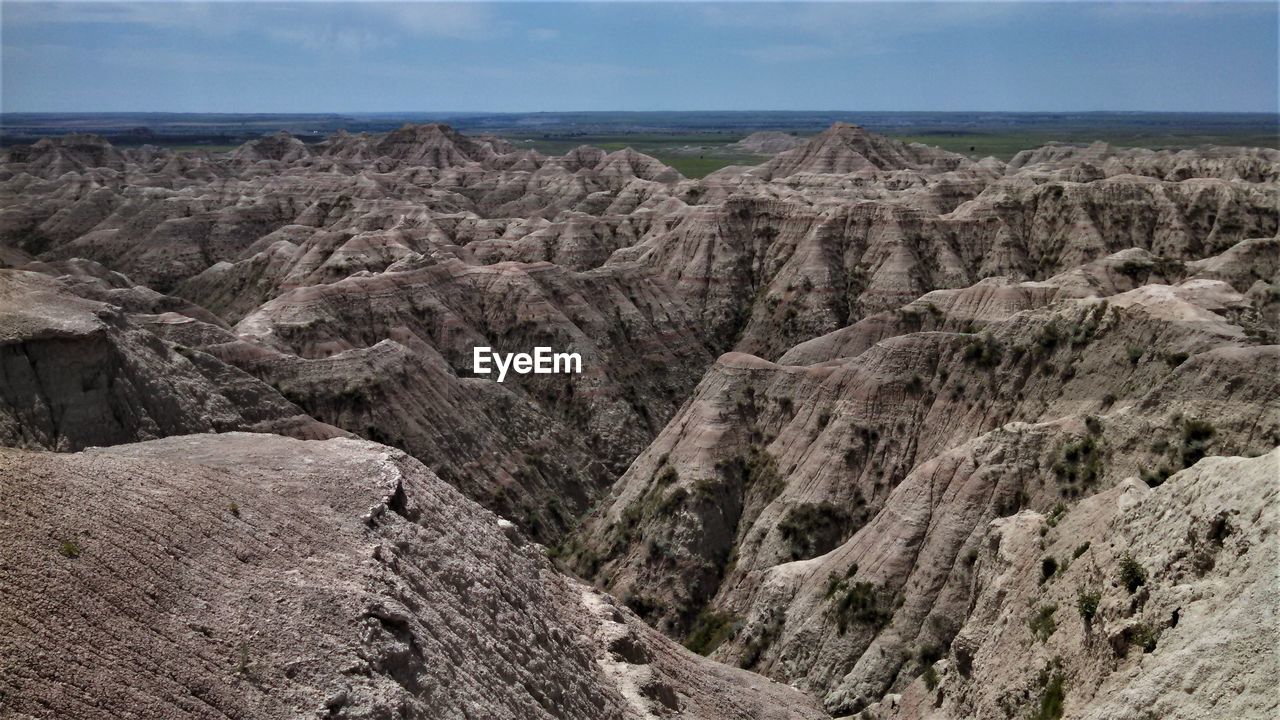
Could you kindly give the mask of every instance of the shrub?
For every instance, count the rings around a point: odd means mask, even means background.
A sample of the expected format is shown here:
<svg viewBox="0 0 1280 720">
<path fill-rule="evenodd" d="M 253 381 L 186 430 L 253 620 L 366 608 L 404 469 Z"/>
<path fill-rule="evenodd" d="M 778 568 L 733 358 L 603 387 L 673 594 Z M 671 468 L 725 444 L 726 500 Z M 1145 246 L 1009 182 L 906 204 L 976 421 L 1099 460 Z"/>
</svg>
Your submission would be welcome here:
<svg viewBox="0 0 1280 720">
<path fill-rule="evenodd" d="M 743 646 L 743 653 L 739 662 L 739 668 L 750 669 L 756 665 L 765 651 L 771 646 L 781 632 L 784 619 L 781 615 L 773 616 L 763 627 L 757 635 L 747 640 Z"/>
<path fill-rule="evenodd" d="M 1101 478 L 1103 471 L 1101 447 L 1092 434 L 1074 442 L 1068 443 L 1061 448 L 1061 459 L 1054 466 L 1054 473 L 1063 481 L 1069 484 L 1079 481 L 1087 486 Z"/>
<path fill-rule="evenodd" d="M 931 691 L 935 690 L 939 682 L 939 679 L 936 671 L 932 665 L 928 666 L 922 675 L 922 678 L 928 690 Z"/>
<path fill-rule="evenodd" d="M 1062 717 L 1065 698 L 1065 677 L 1061 670 L 1061 662 L 1056 658 L 1039 675 L 1038 682 L 1043 689 L 1043 693 L 1036 713 L 1032 716 L 1032 720 L 1058 720 Z"/>
<path fill-rule="evenodd" d="M 679 480 L 679 476 L 678 472 L 674 467 L 664 464 L 662 469 L 655 478 L 656 483 L 661 486 L 665 486 L 673 484 Z"/>
<path fill-rule="evenodd" d="M 734 634 L 739 626 L 738 619 L 730 613 L 721 613 L 709 608 L 704 608 L 696 617 L 689 635 L 685 643 L 685 647 L 700 655 L 708 655 Z"/>
<path fill-rule="evenodd" d="M 649 618 L 659 609 L 659 605 L 653 599 L 637 594 L 628 592 L 623 599 L 625 605 L 643 619 Z"/>
<path fill-rule="evenodd" d="M 1043 351 L 1052 351 L 1057 345 L 1062 337 L 1058 327 L 1055 321 L 1051 321 L 1041 328 L 1041 330 L 1035 341 Z"/>
<path fill-rule="evenodd" d="M 240 517 L 240 509 L 237 503 L 233 501 L 228 506 L 228 512 L 232 515 L 236 517 Z"/>
<path fill-rule="evenodd" d="M 80 557 L 81 553 L 81 549 L 76 541 L 69 539 L 65 539 L 60 544 L 59 549 L 59 553 L 66 558 L 73 559 Z"/>
<path fill-rule="evenodd" d="M 1085 542 L 1077 547 L 1073 552 L 1072 559 L 1077 559 L 1086 552 L 1087 552 L 1090 547 L 1090 542 Z"/>
<path fill-rule="evenodd" d="M 1127 349 L 1127 356 L 1130 363 L 1134 365 L 1138 364 L 1145 352 L 1143 348 L 1138 346 L 1129 346 Z"/>
<path fill-rule="evenodd" d="M 840 581 L 831 589 L 836 597 L 834 611 L 837 621 L 839 633 L 843 636 L 852 622 L 880 628 L 888 624 L 892 616 L 889 610 L 881 606 L 880 593 L 874 585 L 868 582 L 857 582 L 850 585 L 845 581 Z"/>
<path fill-rule="evenodd" d="M 1145 623 L 1139 623 L 1129 628 L 1127 633 L 1130 644 L 1142 648 L 1144 653 L 1151 653 L 1156 647 L 1159 635 L 1158 630 Z"/>
<path fill-rule="evenodd" d="M 962 356 L 965 361 L 975 363 L 983 367 L 992 367 L 998 365 L 1003 354 L 1003 350 L 999 342 L 990 335 L 984 333 L 980 338 L 972 340 L 965 345 Z"/>
<path fill-rule="evenodd" d="M 1029 619 L 1028 624 L 1033 635 L 1038 641 L 1045 642 L 1056 630 L 1056 623 L 1054 619 L 1054 615 L 1058 609 L 1056 604 L 1042 605 L 1033 616 Z"/>
<path fill-rule="evenodd" d="M 1209 442 L 1216 433 L 1216 428 L 1209 422 L 1193 419 L 1188 419 L 1183 422 L 1181 457 L 1183 468 L 1193 465 L 1205 456 Z"/>
<path fill-rule="evenodd" d="M 1141 479 L 1150 487 L 1157 487 L 1164 483 L 1175 471 L 1167 465 L 1162 465 L 1154 469 L 1143 469 L 1141 472 Z"/>
<path fill-rule="evenodd" d="M 1042 559 L 1041 566 L 1041 578 L 1040 583 L 1042 584 L 1051 578 L 1058 571 L 1058 564 L 1056 559 L 1050 555 Z"/>
<path fill-rule="evenodd" d="M 1077 594 L 1077 608 L 1081 617 L 1086 623 L 1090 623 L 1095 616 L 1101 599 L 1101 591 L 1085 591 L 1082 587 Z"/>
<path fill-rule="evenodd" d="M 847 511 L 827 501 L 818 503 L 793 506 L 778 527 L 782 538 L 788 543 L 791 559 L 805 559 L 817 556 L 830 550 L 840 541 L 854 519 Z"/>
<path fill-rule="evenodd" d="M 1046 517 L 1046 522 L 1049 527 L 1056 527 L 1068 510 L 1066 506 L 1063 502 L 1057 502 Z"/>
<path fill-rule="evenodd" d="M 1132 557 L 1129 553 L 1125 553 L 1120 560 L 1120 565 L 1119 578 L 1122 585 L 1127 589 L 1130 594 L 1134 593 L 1138 588 L 1146 583 L 1147 579 L 1147 575 L 1146 571 L 1139 562 Z"/>
</svg>

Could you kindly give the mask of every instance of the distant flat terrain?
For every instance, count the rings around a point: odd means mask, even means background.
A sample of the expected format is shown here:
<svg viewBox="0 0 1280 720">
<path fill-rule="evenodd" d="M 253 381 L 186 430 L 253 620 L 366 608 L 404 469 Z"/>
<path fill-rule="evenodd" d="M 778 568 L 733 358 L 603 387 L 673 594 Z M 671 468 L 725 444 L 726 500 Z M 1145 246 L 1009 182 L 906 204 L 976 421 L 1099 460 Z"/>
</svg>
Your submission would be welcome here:
<svg viewBox="0 0 1280 720">
<path fill-rule="evenodd" d="M 754 132 L 779 131 L 810 138 L 835 122 L 850 122 L 907 142 L 920 142 L 976 158 L 991 156 L 1007 161 L 1020 151 L 1055 142 L 1087 144 L 1098 140 L 1122 147 L 1177 149 L 1216 145 L 1280 148 L 1280 115 L 1260 113 L 1004 113 L 806 111 L 732 112 L 673 112 L 459 113 L 279 114 L 106 113 L 55 114 L 0 113 L 0 145 L 6 146 L 74 132 L 100 134 L 119 146 L 150 144 L 187 149 L 226 151 L 250 139 L 283 129 L 307 142 L 317 142 L 335 131 L 383 133 L 409 123 L 440 121 L 466 132 L 495 135 L 544 153 L 557 154 L 584 144 L 612 150 L 630 147 L 660 159 L 688 177 L 700 177 L 728 165 L 759 163 L 765 157 L 729 147 Z"/>
</svg>

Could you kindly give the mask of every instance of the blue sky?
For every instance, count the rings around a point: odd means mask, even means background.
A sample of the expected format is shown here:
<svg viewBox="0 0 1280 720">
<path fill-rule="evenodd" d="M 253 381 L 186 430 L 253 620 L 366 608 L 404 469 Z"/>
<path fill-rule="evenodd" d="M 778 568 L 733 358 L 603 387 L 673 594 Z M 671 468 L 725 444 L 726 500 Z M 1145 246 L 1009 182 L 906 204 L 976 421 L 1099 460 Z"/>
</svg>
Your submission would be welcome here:
<svg viewBox="0 0 1280 720">
<path fill-rule="evenodd" d="M 145 111 L 256 112 L 675 110 L 960 110 L 1050 111 L 1136 110 L 1277 112 L 1279 3 L 689 3 L 519 3 L 255 2 L 35 3 L 0 0 L 0 39 L 3 64 L 0 111 Z"/>
</svg>

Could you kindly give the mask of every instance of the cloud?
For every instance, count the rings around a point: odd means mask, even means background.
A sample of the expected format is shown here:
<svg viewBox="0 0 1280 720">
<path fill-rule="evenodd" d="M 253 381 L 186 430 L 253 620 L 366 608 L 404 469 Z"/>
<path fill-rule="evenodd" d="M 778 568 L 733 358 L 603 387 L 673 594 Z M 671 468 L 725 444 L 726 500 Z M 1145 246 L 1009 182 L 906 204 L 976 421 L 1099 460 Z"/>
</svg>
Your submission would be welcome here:
<svg viewBox="0 0 1280 720">
<path fill-rule="evenodd" d="M 339 49 L 366 48 L 394 44 L 397 37 L 431 37 L 464 40 L 490 39 L 510 29 L 489 4 L 446 2 L 311 1 L 282 3 L 235 0 L 208 0 L 204 2 L 107 2 L 83 0 L 76 2 L 3 2 L 3 24 L 10 29 L 39 25 L 66 24 L 133 26 L 149 29 L 183 30 L 200 35 L 256 35 L 322 50 L 326 41 Z"/>
<path fill-rule="evenodd" d="M 748 57 L 765 64 L 781 64 L 799 62 L 808 62 L 825 58 L 835 55 L 837 50 L 830 47 L 813 44 L 776 44 L 741 50 L 739 54 Z"/>
<path fill-rule="evenodd" d="M 532 40 L 542 42 L 554 41 L 560 37 L 560 30 L 549 28 L 532 28 L 527 31 L 527 36 Z"/>
<path fill-rule="evenodd" d="M 491 5 L 475 3 L 418 2 L 399 3 L 366 2 L 362 3 L 339 3 L 334 6 L 347 8 L 357 17 L 381 17 L 392 24 L 389 29 L 398 29 L 413 35 L 469 40 L 490 38 L 508 30 L 507 23 L 501 20 Z"/>
<path fill-rule="evenodd" d="M 357 54 L 363 51 L 396 45 L 394 40 L 383 33 L 376 33 L 366 28 L 336 28 L 331 25 L 324 26 L 298 27 L 286 29 L 274 29 L 266 32 L 269 37 L 278 41 L 294 44 L 309 50 L 320 51 L 336 51 L 352 54 Z"/>
</svg>

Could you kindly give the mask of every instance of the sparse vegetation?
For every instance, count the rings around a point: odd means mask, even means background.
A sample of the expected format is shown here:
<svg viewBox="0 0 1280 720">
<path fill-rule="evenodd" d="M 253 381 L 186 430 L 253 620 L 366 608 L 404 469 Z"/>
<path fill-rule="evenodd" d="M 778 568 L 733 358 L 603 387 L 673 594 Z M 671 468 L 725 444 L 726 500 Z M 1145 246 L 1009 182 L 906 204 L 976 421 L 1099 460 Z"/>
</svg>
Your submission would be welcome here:
<svg viewBox="0 0 1280 720">
<path fill-rule="evenodd" d="M 936 689 L 939 682 L 939 677 L 934 667 L 931 665 L 927 667 L 922 675 L 922 678 L 928 690 L 933 691 Z"/>
<path fill-rule="evenodd" d="M 791 559 L 806 559 L 825 553 L 841 541 L 852 528 L 855 518 L 846 510 L 830 502 L 825 501 L 815 504 L 805 504 L 793 506 L 778 526 L 779 532 L 788 545 Z"/>
<path fill-rule="evenodd" d="M 1146 571 L 1139 562 L 1126 552 L 1120 559 L 1119 578 L 1121 583 L 1131 594 L 1147 582 L 1148 577 Z"/>
<path fill-rule="evenodd" d="M 679 481 L 679 472 L 673 467 L 665 464 L 655 478 L 656 484 L 660 486 L 669 486 Z"/>
<path fill-rule="evenodd" d="M 1058 657 L 1051 662 L 1038 675 L 1037 683 L 1042 689 L 1041 699 L 1035 713 L 1032 716 L 1032 720 L 1059 720 L 1063 714 L 1065 698 L 1065 676 L 1061 668 L 1061 661 Z"/>
<path fill-rule="evenodd" d="M 736 633 L 739 626 L 739 619 L 730 613 L 722 613 L 709 608 L 704 608 L 696 617 L 685 643 L 685 647 L 700 655 L 708 655 Z"/>
<path fill-rule="evenodd" d="M 1079 483 L 1086 487 L 1090 486 L 1100 479 L 1103 473 L 1102 452 L 1101 447 L 1094 434 L 1091 433 L 1077 441 L 1068 443 L 1062 447 L 1059 460 L 1054 465 L 1053 470 L 1060 480 L 1069 485 Z"/>
<path fill-rule="evenodd" d="M 1029 619 L 1028 624 L 1034 638 L 1041 642 L 1045 642 L 1056 630 L 1056 623 L 1053 617 L 1059 607 L 1055 604 L 1048 604 L 1039 607 L 1033 616 Z"/>
<path fill-rule="evenodd" d="M 880 628 L 888 624 L 892 618 L 892 614 L 876 586 L 868 582 L 855 582 L 851 584 L 846 580 L 840 580 L 833 586 L 829 586 L 829 595 L 835 598 L 833 612 L 836 618 L 839 632 L 842 636 L 847 631 L 850 625 L 855 623 Z"/>
<path fill-rule="evenodd" d="M 58 551 L 61 555 L 69 559 L 75 559 L 81 556 L 81 549 L 78 543 L 72 539 L 65 539 L 60 543 Z"/>
<path fill-rule="evenodd" d="M 1040 583 L 1042 584 L 1052 578 L 1058 572 L 1058 562 L 1053 556 L 1045 556 L 1041 562 L 1041 576 Z"/>
<path fill-rule="evenodd" d="M 1046 517 L 1046 524 L 1051 528 L 1056 527 L 1066 513 L 1068 508 L 1064 503 L 1058 501 Z"/>
<path fill-rule="evenodd" d="M 1196 419 L 1188 419 L 1183 422 L 1182 433 L 1182 444 L 1180 454 L 1183 468 L 1193 465 L 1206 455 L 1209 443 L 1216 433 L 1216 428 L 1209 422 Z"/>
<path fill-rule="evenodd" d="M 1082 588 L 1077 591 L 1077 609 L 1081 617 L 1087 624 L 1091 623 L 1097 612 L 1101 598 L 1101 591 L 1087 591 Z"/>
<path fill-rule="evenodd" d="M 1045 353 L 1052 352 L 1057 346 L 1062 339 L 1062 335 L 1056 321 L 1051 321 L 1043 325 L 1035 341 L 1040 350 Z"/>
<path fill-rule="evenodd" d="M 978 338 L 970 341 L 964 348 L 962 355 L 965 361 L 989 368 L 999 365 L 1003 353 L 1003 349 L 999 342 L 989 334 L 985 333 Z"/>
<path fill-rule="evenodd" d="M 743 646 L 743 653 L 738 665 L 745 669 L 753 668 L 759 661 L 764 652 L 772 645 L 781 632 L 784 621 L 781 614 L 775 616 L 761 628 L 758 634 L 746 640 Z"/>
<path fill-rule="evenodd" d="M 1145 654 L 1155 650 L 1159 637 L 1159 631 L 1148 624 L 1143 622 L 1139 622 L 1128 629 L 1126 634 L 1130 645 L 1140 647 Z"/>
<path fill-rule="evenodd" d="M 924 379 L 917 373 L 913 373 L 905 385 L 907 391 L 914 394 L 922 391 L 924 387 Z"/>
</svg>

